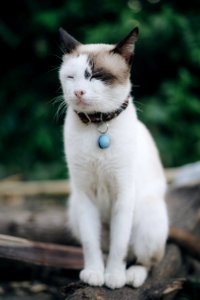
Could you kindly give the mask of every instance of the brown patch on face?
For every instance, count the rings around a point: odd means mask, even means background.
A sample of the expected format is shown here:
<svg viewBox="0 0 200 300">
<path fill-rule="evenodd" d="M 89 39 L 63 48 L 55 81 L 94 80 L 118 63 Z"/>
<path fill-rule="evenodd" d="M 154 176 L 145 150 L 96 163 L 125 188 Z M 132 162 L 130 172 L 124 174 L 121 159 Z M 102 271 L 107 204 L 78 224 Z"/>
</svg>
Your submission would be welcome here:
<svg viewBox="0 0 200 300">
<path fill-rule="evenodd" d="M 92 72 L 92 77 L 96 79 L 101 80 L 106 84 L 114 85 L 117 84 L 126 84 L 129 79 L 130 75 L 130 67 L 123 58 L 118 54 L 113 53 L 111 44 L 107 48 L 100 44 L 101 45 L 96 45 L 95 49 L 89 48 L 90 45 L 81 46 L 81 47 L 77 49 L 78 53 L 88 55 L 88 59 Z"/>
<path fill-rule="evenodd" d="M 102 74 L 102 78 L 105 78 L 105 82 L 106 81 L 111 84 L 125 84 L 129 78 L 130 72 L 129 68 L 120 56 L 115 54 L 105 52 L 104 54 L 100 52 L 94 55 L 90 54 L 89 56 L 92 61 L 93 61 L 94 67 L 94 75 L 95 73 L 99 74 L 98 73 Z"/>
</svg>

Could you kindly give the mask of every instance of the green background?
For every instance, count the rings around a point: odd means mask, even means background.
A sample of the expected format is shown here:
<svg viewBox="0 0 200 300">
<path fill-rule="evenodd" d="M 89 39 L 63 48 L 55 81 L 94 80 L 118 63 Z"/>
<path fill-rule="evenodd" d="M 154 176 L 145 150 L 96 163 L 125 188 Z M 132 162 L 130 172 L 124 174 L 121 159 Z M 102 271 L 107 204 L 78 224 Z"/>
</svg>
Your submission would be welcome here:
<svg viewBox="0 0 200 300">
<path fill-rule="evenodd" d="M 60 100 L 61 92 L 58 76 L 58 70 L 61 62 L 62 52 L 58 35 L 58 28 L 62 26 L 83 43 L 105 42 L 115 43 L 122 38 L 135 26 L 139 26 L 140 30 L 132 72 L 133 92 L 135 102 L 139 116 L 149 127 L 158 145 L 165 167 L 172 167 L 199 160 L 200 154 L 200 49 L 200 0 L 185 1 L 131 0 L 127 1 L 117 0 L 86 0 L 50 1 L 28 0 L 22 1 L 5 2 L 0 11 L 0 43 L 1 48 L 0 87 L 0 176 L 4 177 L 18 173 L 25 179 L 49 179 L 66 177 L 67 173 L 64 159 L 62 129 L 64 114 Z"/>
</svg>

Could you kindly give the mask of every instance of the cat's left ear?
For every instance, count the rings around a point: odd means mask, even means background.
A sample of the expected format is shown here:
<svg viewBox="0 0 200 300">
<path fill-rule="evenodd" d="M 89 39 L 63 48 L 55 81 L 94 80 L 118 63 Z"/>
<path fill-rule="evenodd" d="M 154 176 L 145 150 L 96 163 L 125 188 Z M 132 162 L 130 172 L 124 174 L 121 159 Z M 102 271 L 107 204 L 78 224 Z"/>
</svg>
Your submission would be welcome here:
<svg viewBox="0 0 200 300">
<path fill-rule="evenodd" d="M 139 31 L 139 28 L 137 27 L 135 27 L 123 40 L 118 43 L 112 51 L 112 52 L 120 54 L 126 61 L 129 65 L 131 65 L 133 57 L 135 45 L 135 43 L 137 39 Z"/>
<path fill-rule="evenodd" d="M 82 44 L 79 42 L 62 28 L 59 28 L 59 31 L 60 37 L 64 47 L 64 51 L 69 54 L 70 53 L 74 50 L 80 45 Z"/>
</svg>

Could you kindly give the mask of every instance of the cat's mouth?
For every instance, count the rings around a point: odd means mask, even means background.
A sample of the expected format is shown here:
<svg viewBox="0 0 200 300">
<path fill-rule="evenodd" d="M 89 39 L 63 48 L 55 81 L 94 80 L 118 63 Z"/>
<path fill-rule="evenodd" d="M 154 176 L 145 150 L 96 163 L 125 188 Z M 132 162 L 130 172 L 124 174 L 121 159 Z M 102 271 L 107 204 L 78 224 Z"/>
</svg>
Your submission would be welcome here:
<svg viewBox="0 0 200 300">
<path fill-rule="evenodd" d="M 76 106 L 84 108 L 89 106 L 89 103 L 87 102 L 85 102 L 87 101 L 82 98 L 76 98 L 75 102 L 76 104 Z"/>
</svg>

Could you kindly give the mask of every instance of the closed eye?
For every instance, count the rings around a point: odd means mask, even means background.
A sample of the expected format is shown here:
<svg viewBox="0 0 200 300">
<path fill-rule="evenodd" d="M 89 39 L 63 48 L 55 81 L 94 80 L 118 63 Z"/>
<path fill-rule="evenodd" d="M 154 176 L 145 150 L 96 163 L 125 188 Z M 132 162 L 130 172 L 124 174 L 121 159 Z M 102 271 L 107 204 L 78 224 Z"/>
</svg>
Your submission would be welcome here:
<svg viewBox="0 0 200 300">
<path fill-rule="evenodd" d="M 92 75 L 91 79 L 102 80 L 100 81 L 108 82 L 106 83 L 113 82 L 111 81 L 115 78 L 114 75 L 111 74 L 107 72 L 99 71 L 100 72 L 96 72 Z"/>
<path fill-rule="evenodd" d="M 74 76 L 67 76 L 68 79 L 74 79 Z"/>
</svg>

